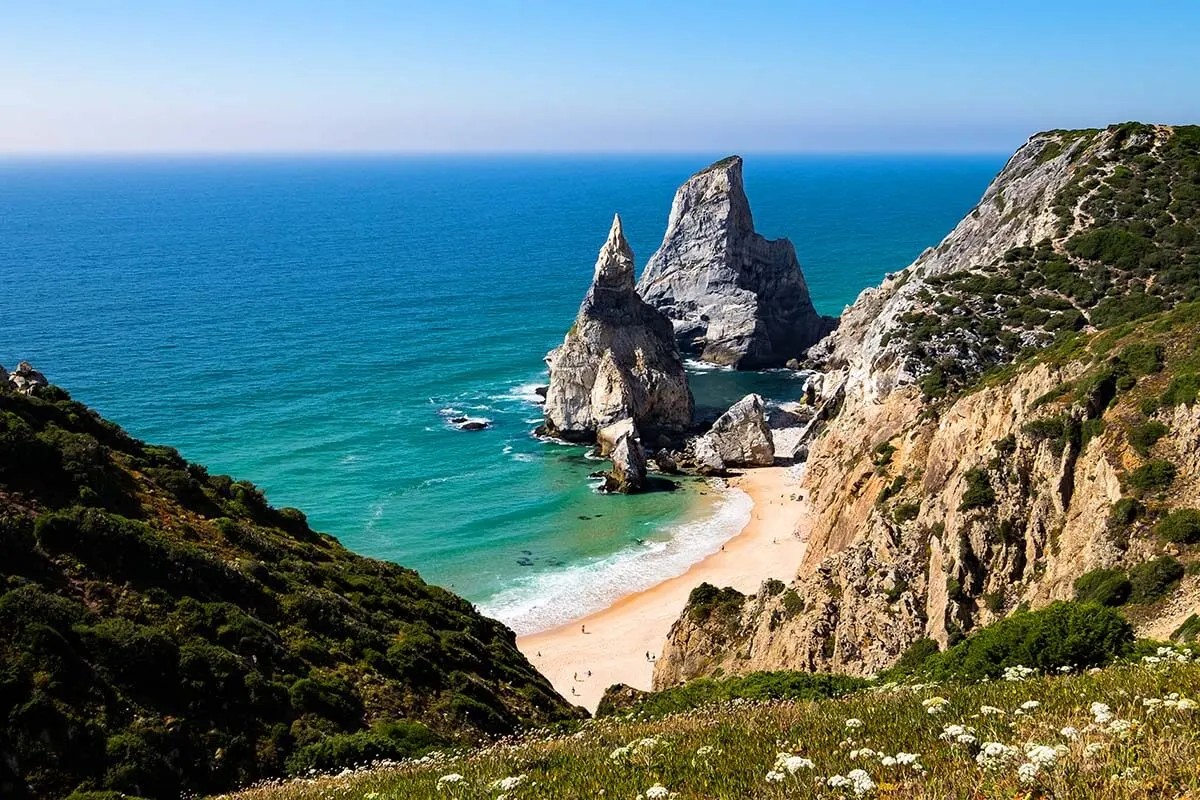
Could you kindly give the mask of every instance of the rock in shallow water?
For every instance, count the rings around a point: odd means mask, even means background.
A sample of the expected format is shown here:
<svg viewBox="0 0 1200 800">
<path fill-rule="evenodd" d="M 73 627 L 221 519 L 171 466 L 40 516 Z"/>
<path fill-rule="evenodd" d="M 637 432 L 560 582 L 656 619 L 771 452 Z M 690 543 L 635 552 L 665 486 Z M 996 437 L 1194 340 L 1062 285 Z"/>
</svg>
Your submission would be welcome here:
<svg viewBox="0 0 1200 800">
<path fill-rule="evenodd" d="M 676 193 L 663 243 L 649 261 L 637 288 L 644 298 L 672 320 L 681 348 L 708 362 L 748 369 L 779 366 L 803 356 L 805 351 L 836 326 L 836 319 L 819 315 L 814 309 L 791 242 L 786 239 L 768 240 L 756 233 L 742 180 L 742 159 L 733 155 L 695 174 Z"/>
<path fill-rule="evenodd" d="M 600 429 L 629 417 L 640 433 L 680 432 L 691 424 L 693 403 L 670 321 L 636 294 L 633 255 L 624 236 L 619 216 L 615 216 L 609 235 L 599 254 L 592 284 L 562 345 L 546 356 L 551 379 L 546 393 L 544 433 L 570 441 L 592 442 Z"/>
</svg>

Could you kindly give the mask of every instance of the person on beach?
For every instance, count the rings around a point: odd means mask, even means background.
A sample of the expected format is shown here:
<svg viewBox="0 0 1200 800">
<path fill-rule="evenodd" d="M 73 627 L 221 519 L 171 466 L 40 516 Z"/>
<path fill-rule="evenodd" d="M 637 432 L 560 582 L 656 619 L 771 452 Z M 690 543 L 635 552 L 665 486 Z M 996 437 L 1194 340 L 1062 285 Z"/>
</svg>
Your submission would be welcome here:
<svg viewBox="0 0 1200 800">
<path fill-rule="evenodd" d="M 586 634 L 586 626 L 581 624 L 581 633 Z"/>
</svg>

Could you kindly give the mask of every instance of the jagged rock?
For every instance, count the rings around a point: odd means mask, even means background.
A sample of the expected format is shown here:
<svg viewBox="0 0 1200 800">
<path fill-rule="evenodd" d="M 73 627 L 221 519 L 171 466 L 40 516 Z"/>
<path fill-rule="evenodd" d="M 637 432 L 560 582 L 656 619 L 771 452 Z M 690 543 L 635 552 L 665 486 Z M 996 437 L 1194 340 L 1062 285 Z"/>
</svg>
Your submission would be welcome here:
<svg viewBox="0 0 1200 800">
<path fill-rule="evenodd" d="M 703 469 L 714 472 L 719 472 L 729 467 L 768 466 L 774 462 L 774 445 L 766 417 L 766 409 L 762 398 L 756 394 L 750 394 L 737 402 L 718 418 L 710 430 L 694 442 L 693 451 L 696 462 Z"/>
<path fill-rule="evenodd" d="M 798 359 L 794 358 L 789 358 L 785 364 L 786 368 L 794 371 L 798 371 L 802 368 L 801 363 Z"/>
<path fill-rule="evenodd" d="M 837 320 L 819 315 L 814 309 L 791 242 L 786 239 L 768 240 L 755 232 L 751 212 L 743 187 L 741 157 L 731 156 L 694 175 L 676 192 L 663 244 L 650 260 L 637 288 L 644 298 L 672 319 L 681 348 L 709 362 L 749 369 L 777 366 L 803 355 L 806 349 L 835 327 Z"/>
<path fill-rule="evenodd" d="M 693 402 L 670 321 L 636 294 L 633 255 L 624 236 L 619 216 L 615 216 L 607 241 L 600 250 L 592 284 L 562 345 L 546 356 L 551 378 L 546 395 L 544 433 L 571 441 L 592 441 L 600 429 L 629 416 L 637 429 L 647 435 L 685 430 L 692 422 Z"/>
<path fill-rule="evenodd" d="M 644 488 L 647 467 L 645 454 L 636 428 L 632 419 L 627 417 L 600 430 L 597 434 L 597 447 L 600 455 L 610 458 L 612 465 L 612 470 L 605 474 L 605 491 L 628 494 L 640 491 Z"/>
<path fill-rule="evenodd" d="M 659 472 L 669 474 L 673 474 L 679 471 L 678 464 L 669 451 L 665 449 L 661 449 L 653 456 L 652 460 L 654 468 Z"/>
<path fill-rule="evenodd" d="M 48 381 L 43 374 L 33 368 L 29 362 L 22 360 L 14 371 L 5 375 L 5 382 L 12 390 L 25 395 L 34 395 L 39 390 L 49 385 Z M 1 374 L 4 368 L 0 368 Z"/>
</svg>

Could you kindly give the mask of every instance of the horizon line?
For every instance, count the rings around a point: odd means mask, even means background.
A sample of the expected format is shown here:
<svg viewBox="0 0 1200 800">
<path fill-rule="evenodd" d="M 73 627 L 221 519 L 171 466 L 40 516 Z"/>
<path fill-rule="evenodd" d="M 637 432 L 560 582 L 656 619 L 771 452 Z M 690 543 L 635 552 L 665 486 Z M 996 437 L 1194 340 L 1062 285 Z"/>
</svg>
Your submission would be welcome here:
<svg viewBox="0 0 1200 800">
<path fill-rule="evenodd" d="M 466 157 L 610 157 L 707 156 L 717 153 L 746 156 L 890 156 L 1011 155 L 1012 150 L 992 149 L 922 149 L 885 150 L 873 149 L 806 149 L 786 150 L 780 149 L 758 150 L 689 149 L 673 150 L 658 149 L 636 150 L 544 150 L 524 149 L 502 150 L 248 150 L 158 150 L 42 151 L 26 150 L 0 151 L 0 160 L 85 160 L 151 158 L 220 158 L 237 157 L 260 158 L 284 157 L 289 158 Z"/>
</svg>

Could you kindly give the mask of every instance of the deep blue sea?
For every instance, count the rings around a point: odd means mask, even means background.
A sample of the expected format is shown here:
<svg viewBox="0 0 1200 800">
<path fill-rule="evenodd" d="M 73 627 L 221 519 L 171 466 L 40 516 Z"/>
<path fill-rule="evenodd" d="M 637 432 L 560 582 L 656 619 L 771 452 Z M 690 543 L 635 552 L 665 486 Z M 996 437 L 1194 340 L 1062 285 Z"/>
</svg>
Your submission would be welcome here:
<svg viewBox="0 0 1200 800">
<path fill-rule="evenodd" d="M 0 365 L 28 359 L 56 383 L 143 439 L 176 447 L 188 458 L 262 486 L 274 504 L 300 507 L 312 523 L 362 554 L 398 561 L 453 589 L 523 632 L 560 623 L 686 568 L 734 532 L 749 513 L 745 497 L 692 480 L 676 492 L 614 498 L 594 493 L 584 450 L 537 441 L 529 433 L 540 417 L 532 389 L 545 379 L 543 355 L 560 341 L 578 308 L 614 211 L 620 211 L 640 269 L 662 238 L 674 189 L 715 156 L 543 157 L 232 158 L 0 161 Z M 1004 157 L 834 157 L 747 156 L 745 182 L 759 232 L 793 239 L 818 310 L 835 315 L 861 291 L 938 242 L 979 198 Z M 692 387 L 701 406 L 726 406 L 751 389 L 789 400 L 799 388 L 786 374 L 743 375 L 713 370 L 695 373 Z M 461 432 L 444 422 L 455 411 L 493 421 L 486 432 Z"/>
</svg>

